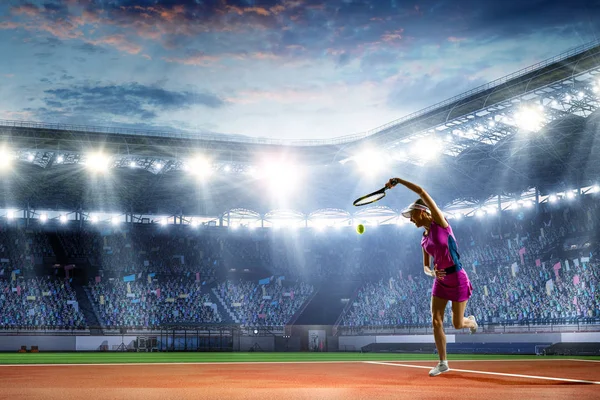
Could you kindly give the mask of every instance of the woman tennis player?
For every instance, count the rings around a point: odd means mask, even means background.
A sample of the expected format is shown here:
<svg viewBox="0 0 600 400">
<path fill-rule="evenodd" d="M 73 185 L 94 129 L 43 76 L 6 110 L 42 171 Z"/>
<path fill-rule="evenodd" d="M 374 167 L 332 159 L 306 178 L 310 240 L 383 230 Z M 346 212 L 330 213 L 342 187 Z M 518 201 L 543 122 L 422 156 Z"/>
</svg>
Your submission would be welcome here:
<svg viewBox="0 0 600 400">
<path fill-rule="evenodd" d="M 436 376 L 449 370 L 446 354 L 446 339 L 443 327 L 444 314 L 448 301 L 452 301 L 452 319 L 453 325 L 456 329 L 469 328 L 472 334 L 479 328 L 474 316 L 464 317 L 465 308 L 473 290 L 471 283 L 466 272 L 462 267 L 453 232 L 442 212 L 427 192 L 417 185 L 399 178 L 391 178 L 385 186 L 390 189 L 400 183 L 417 194 L 421 197 L 402 212 L 403 216 L 410 219 L 418 228 L 423 227 L 425 229 L 421 243 L 423 250 L 423 262 L 425 274 L 434 277 L 431 306 L 433 331 L 440 361 L 437 366 L 429 372 L 429 376 Z M 434 268 L 430 268 L 430 260 L 432 256 L 434 261 Z"/>
</svg>

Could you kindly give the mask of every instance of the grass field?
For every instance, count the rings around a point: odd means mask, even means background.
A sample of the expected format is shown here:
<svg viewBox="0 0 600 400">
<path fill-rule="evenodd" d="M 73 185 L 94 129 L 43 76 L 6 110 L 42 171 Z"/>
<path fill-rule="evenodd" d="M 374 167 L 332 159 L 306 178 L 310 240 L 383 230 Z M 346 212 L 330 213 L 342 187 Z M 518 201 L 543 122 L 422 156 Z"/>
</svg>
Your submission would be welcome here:
<svg viewBox="0 0 600 400">
<path fill-rule="evenodd" d="M 147 363 L 161 363 L 246 362 L 303 362 L 378 361 L 392 361 L 437 360 L 437 355 L 413 354 L 385 354 L 363 353 L 264 353 L 260 352 L 242 353 L 209 353 L 197 352 L 177 353 L 173 352 L 153 353 L 104 353 L 89 352 L 85 353 L 0 353 L 0 364 L 90 364 Z M 500 355 L 475 355 L 467 354 L 455 355 L 449 354 L 449 360 L 512 360 L 571 359 L 600 360 L 600 357 L 527 356 L 523 355 L 516 356 Z"/>
</svg>

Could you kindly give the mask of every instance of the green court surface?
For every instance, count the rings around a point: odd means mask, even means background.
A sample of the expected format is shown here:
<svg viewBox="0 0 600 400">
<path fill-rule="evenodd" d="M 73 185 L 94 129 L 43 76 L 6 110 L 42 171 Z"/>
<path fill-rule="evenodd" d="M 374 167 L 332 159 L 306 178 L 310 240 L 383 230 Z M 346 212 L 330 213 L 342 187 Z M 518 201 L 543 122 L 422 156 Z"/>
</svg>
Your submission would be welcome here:
<svg viewBox="0 0 600 400">
<path fill-rule="evenodd" d="M 262 353 L 258 352 L 250 353 L 213 353 L 199 352 L 177 353 L 170 352 L 158 353 L 105 353 L 84 352 L 80 353 L 0 353 L 0 364 L 92 364 L 115 363 L 174 363 L 263 362 L 338 362 L 377 361 L 394 361 L 437 360 L 436 355 L 420 354 L 386 354 L 364 353 Z M 474 355 L 468 354 L 454 355 L 450 354 L 447 359 L 452 360 L 524 360 L 571 359 L 600 360 L 600 357 L 584 357 L 534 356 L 484 355 Z"/>
</svg>

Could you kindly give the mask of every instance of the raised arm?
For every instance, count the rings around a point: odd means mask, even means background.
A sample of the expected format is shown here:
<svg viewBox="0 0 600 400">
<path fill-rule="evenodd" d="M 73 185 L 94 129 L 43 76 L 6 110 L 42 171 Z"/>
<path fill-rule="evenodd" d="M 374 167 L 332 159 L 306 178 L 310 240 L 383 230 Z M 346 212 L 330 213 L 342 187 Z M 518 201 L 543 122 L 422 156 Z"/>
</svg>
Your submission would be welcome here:
<svg viewBox="0 0 600 400">
<path fill-rule="evenodd" d="M 386 183 L 386 187 L 391 188 L 397 185 L 397 184 L 401 184 L 414 192 L 420 196 L 431 212 L 432 217 L 436 224 L 444 228 L 448 227 L 448 224 L 442 212 L 439 208 L 435 202 L 427 192 L 421 187 L 415 184 L 400 178 L 392 178 Z"/>
</svg>

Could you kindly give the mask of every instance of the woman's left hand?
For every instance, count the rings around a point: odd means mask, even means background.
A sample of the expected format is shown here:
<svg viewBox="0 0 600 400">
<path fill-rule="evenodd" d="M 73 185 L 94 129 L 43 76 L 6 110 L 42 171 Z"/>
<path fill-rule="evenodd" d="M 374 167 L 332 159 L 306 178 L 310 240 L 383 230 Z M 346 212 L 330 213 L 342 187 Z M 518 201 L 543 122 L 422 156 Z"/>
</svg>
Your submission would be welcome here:
<svg viewBox="0 0 600 400">
<path fill-rule="evenodd" d="M 445 279 L 446 274 L 445 270 L 438 270 L 437 265 L 436 263 L 434 266 L 434 272 L 436 279 L 443 280 Z"/>
</svg>

